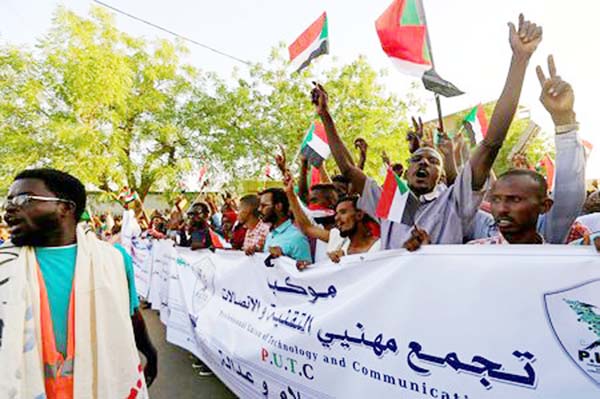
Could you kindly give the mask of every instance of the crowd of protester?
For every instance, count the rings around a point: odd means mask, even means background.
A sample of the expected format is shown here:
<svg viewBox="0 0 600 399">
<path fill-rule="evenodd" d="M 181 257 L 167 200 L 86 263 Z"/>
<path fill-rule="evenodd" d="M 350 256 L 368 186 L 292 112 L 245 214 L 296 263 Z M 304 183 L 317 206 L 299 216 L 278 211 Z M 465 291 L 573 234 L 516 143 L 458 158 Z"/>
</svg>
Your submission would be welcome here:
<svg viewBox="0 0 600 399">
<path fill-rule="evenodd" d="M 579 135 L 572 87 L 559 76 L 553 57 L 548 57 L 548 76 L 538 65 L 537 74 L 541 87 L 540 100 L 555 124 L 556 164 L 553 193 L 549 193 L 546 178 L 529 165 L 523 153 L 514 156 L 512 169 L 496 177 L 491 169 L 504 142 L 516 111 L 529 60 L 542 38 L 542 28 L 520 17 L 518 28 L 510 24 L 511 60 L 506 82 L 494 109 L 485 139 L 469 148 L 472 138 L 457 133 L 453 137 L 442 131 L 430 132 L 419 119 L 412 119 L 412 127 L 405 138 L 411 156 L 405 163 L 390 159 L 385 152 L 381 154 L 382 165 L 405 181 L 410 190 L 400 222 L 378 217 L 377 208 L 384 189 L 363 170 L 368 154 L 368 142 L 359 137 L 353 142 L 359 153 L 358 162 L 339 136 L 329 105 L 336 98 L 330 98 L 323 86 L 316 84 L 310 96 L 316 111 L 323 124 L 336 169 L 327 171 L 324 163 L 319 165 L 320 181 L 309 186 L 309 159 L 300 155 L 298 167 L 288 164 L 284 150 L 274 158 L 282 177 L 281 186 L 239 196 L 229 194 L 202 194 L 188 206 L 181 196 L 172 208 L 146 215 L 139 199 L 121 200 L 122 204 L 136 216 L 141 236 L 156 239 L 171 239 L 176 245 L 197 250 L 229 249 L 242 251 L 248 256 L 267 252 L 270 259 L 286 256 L 295 260 L 299 270 L 310 268 L 311 264 L 329 260 L 338 263 L 347 255 L 404 248 L 414 252 L 424 245 L 447 244 L 557 244 L 594 245 L 600 252 L 600 194 L 597 184 L 586 192 L 585 177 L 586 154 Z M 29 222 L 37 217 L 32 206 L 27 209 L 29 219 L 22 215 L 25 203 L 64 203 L 64 208 L 52 210 L 55 219 L 43 219 L 45 224 L 31 224 L 29 238 L 12 242 L 18 245 L 48 246 L 53 240 L 42 227 L 63 223 L 51 232 L 67 231 L 70 235 L 60 242 L 65 245 L 75 243 L 75 228 L 69 218 L 81 218 L 101 240 L 118 245 L 126 216 L 106 214 L 92 215 L 83 210 L 81 201 L 70 197 L 72 190 L 64 184 L 76 184 L 60 173 L 34 171 L 19 175 L 11 187 L 7 204 L 7 223 L 18 236 Z M 145 349 L 150 358 L 157 356 L 146 334 L 136 301 L 132 299 L 133 304 L 130 309 L 137 346 Z M 1 226 L 0 241 L 9 240 L 8 226 Z M 211 372 L 198 360 L 195 364 L 203 375 Z M 123 255 L 128 278 L 131 274 L 130 259 Z M 150 383 L 157 370 L 149 370 Z M 28 183 L 26 193 L 17 190 Z M 76 210 L 67 212 L 72 203 Z M 43 234 L 34 241 L 35 234 Z M 45 185 L 35 186 L 41 180 Z"/>
<path fill-rule="evenodd" d="M 376 209 L 382 194 L 382 187 L 363 171 L 369 144 L 361 137 L 353 142 L 359 153 L 357 162 L 338 134 L 334 120 L 329 111 L 330 98 L 322 85 L 315 85 L 310 97 L 324 126 L 338 173 L 331 177 L 323 164 L 318 165 L 321 181 L 308 187 L 309 160 L 301 154 L 298 177 L 294 175 L 283 150 L 274 159 L 282 175 L 282 188 L 269 188 L 261 192 L 237 198 L 226 192 L 218 201 L 215 194 L 206 195 L 186 210 L 175 207 L 169 214 L 154 213 L 145 234 L 158 238 L 170 237 L 179 245 L 196 249 L 229 248 L 244 251 L 248 256 L 258 252 L 270 253 L 271 258 L 287 256 L 296 260 L 300 270 L 313 263 L 328 259 L 338 263 L 344 255 L 400 248 L 415 250 L 426 244 L 561 244 L 574 243 L 595 244 L 600 250 L 600 195 L 599 191 L 586 192 L 585 179 L 586 154 L 578 133 L 579 127 L 574 109 L 574 92 L 571 86 L 558 75 L 553 56 L 548 57 L 548 74 L 538 65 L 537 74 L 541 87 L 540 100 L 555 124 L 556 166 L 553 192 L 549 193 L 546 178 L 528 164 L 525 154 L 515 154 L 510 170 L 497 177 L 492 173 L 492 166 L 503 144 L 515 113 L 529 60 L 543 37 L 541 28 L 521 17 L 518 27 L 510 26 L 511 61 L 505 85 L 494 109 L 485 139 L 469 148 L 472 138 L 462 134 L 449 135 L 442 131 L 432 132 L 417 118 L 405 138 L 411 155 L 406 164 L 391 161 L 385 153 L 381 154 L 382 164 L 407 182 L 410 192 L 400 223 L 377 217 Z"/>
</svg>

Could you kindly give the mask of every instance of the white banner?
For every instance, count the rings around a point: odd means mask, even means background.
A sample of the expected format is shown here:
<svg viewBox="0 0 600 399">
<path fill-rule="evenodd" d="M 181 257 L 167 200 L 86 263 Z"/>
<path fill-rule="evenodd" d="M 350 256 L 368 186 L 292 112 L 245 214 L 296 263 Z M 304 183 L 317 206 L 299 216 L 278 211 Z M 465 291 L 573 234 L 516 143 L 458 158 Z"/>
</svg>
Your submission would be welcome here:
<svg viewBox="0 0 600 399">
<path fill-rule="evenodd" d="M 148 239 L 144 239 L 136 237 L 133 237 L 131 241 L 131 250 L 130 254 L 132 259 L 135 281 L 136 288 L 138 295 L 146 299 L 150 289 L 150 282 L 153 266 L 153 261 L 152 246 L 155 241 Z"/>
<path fill-rule="evenodd" d="M 199 356 L 235 394 L 245 398 L 360 398 L 369 397 L 466 399 L 485 398 L 557 398 L 598 399 L 600 395 L 600 256 L 591 247 L 541 246 L 430 246 L 411 254 L 399 250 L 345 257 L 340 264 L 322 263 L 300 273 L 288 258 L 273 261 L 274 267 L 265 267 L 263 254 L 249 257 L 235 251 L 192 251 L 163 244 L 153 246 L 154 261 L 149 297 L 161 311 L 161 318 L 167 325 L 167 339 Z"/>
</svg>

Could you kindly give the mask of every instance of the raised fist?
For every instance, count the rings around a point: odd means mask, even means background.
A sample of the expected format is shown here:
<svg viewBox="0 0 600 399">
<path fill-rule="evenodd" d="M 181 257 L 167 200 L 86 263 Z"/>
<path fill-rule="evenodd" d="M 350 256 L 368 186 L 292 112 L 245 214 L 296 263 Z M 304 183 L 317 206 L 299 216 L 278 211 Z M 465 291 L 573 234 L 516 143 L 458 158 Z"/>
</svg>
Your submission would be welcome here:
<svg viewBox="0 0 600 399">
<path fill-rule="evenodd" d="M 327 93 L 321 84 L 318 84 L 313 82 L 315 85 L 311 92 L 311 98 L 312 102 L 315 106 L 315 109 L 318 115 L 321 116 L 325 115 L 328 111 L 328 97 Z"/>
<path fill-rule="evenodd" d="M 542 39 L 542 28 L 534 23 L 526 20 L 522 14 L 520 14 L 519 19 L 518 30 L 512 22 L 508 22 L 509 28 L 509 41 L 514 54 L 524 58 L 529 59 L 538 46 Z"/>
</svg>

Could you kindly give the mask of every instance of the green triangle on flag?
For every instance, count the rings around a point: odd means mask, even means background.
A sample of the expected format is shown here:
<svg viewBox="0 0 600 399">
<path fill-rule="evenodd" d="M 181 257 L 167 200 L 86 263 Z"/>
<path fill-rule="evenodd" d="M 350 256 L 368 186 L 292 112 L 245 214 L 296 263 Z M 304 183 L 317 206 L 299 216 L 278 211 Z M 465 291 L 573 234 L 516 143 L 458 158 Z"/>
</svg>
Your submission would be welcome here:
<svg viewBox="0 0 600 399">
<path fill-rule="evenodd" d="M 382 188 L 382 192 L 375 212 L 376 216 L 380 218 L 390 220 L 394 222 L 401 223 L 403 218 L 405 208 L 410 195 L 410 190 L 406 182 L 394 173 L 392 169 L 388 168 L 385 180 Z"/>
<path fill-rule="evenodd" d="M 288 48 L 290 58 L 290 62 L 294 71 L 299 72 L 308 66 L 313 60 L 321 55 L 329 53 L 328 22 L 326 11 L 321 16 L 306 29 Z"/>
<path fill-rule="evenodd" d="M 396 67 L 402 72 L 418 77 L 422 77 L 424 72 L 432 68 L 431 56 L 427 44 L 427 29 L 421 14 L 419 0 L 395 0 L 376 21 L 376 28 L 382 48 Z"/>
<path fill-rule="evenodd" d="M 300 151 L 307 159 L 309 163 L 314 166 L 319 167 L 325 159 L 329 158 L 330 151 L 324 126 L 320 120 L 315 119 L 312 123 L 301 145 Z"/>
</svg>

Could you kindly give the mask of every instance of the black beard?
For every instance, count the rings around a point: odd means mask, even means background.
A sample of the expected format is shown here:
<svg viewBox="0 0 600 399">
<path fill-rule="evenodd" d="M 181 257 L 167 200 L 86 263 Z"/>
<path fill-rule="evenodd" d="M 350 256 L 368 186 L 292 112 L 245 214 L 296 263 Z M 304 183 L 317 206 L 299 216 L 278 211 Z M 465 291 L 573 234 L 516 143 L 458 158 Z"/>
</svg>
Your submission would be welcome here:
<svg viewBox="0 0 600 399">
<path fill-rule="evenodd" d="M 41 247 L 46 246 L 46 242 L 47 242 L 46 238 L 34 233 L 34 234 L 21 235 L 16 237 L 11 237 L 11 242 L 16 246 L 22 246 Z"/>
<path fill-rule="evenodd" d="M 15 237 L 11 236 L 10 239 L 12 243 L 16 246 L 21 247 L 19 246 L 24 246 L 33 245 L 31 244 L 30 243 L 30 236 L 28 235 L 22 236 L 24 235 L 22 235 Z"/>
<path fill-rule="evenodd" d="M 36 226 L 35 230 L 26 232 L 25 234 L 20 234 L 15 237 L 11 237 L 11 242 L 17 246 L 30 246 L 37 247 L 46 246 L 49 238 L 60 233 L 60 224 L 57 217 L 53 214 L 49 215 L 46 215 L 35 220 Z"/>
<path fill-rule="evenodd" d="M 278 220 L 277 215 L 274 213 L 272 213 L 268 215 L 263 215 L 262 218 L 263 222 L 271 224 L 275 224 Z"/>
<path fill-rule="evenodd" d="M 351 237 L 357 230 L 357 226 L 356 224 L 350 229 L 345 231 L 341 231 L 340 229 L 340 235 L 342 238 Z"/>
</svg>

